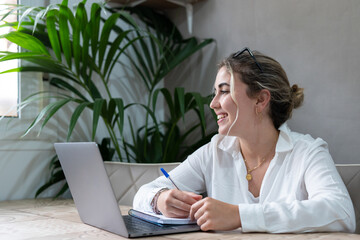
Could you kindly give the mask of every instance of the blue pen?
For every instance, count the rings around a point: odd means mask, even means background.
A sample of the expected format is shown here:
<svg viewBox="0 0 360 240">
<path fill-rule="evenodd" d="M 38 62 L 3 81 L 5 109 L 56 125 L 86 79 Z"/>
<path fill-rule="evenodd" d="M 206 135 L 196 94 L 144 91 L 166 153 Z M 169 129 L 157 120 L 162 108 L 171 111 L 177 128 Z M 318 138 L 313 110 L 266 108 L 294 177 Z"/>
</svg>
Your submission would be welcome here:
<svg viewBox="0 0 360 240">
<path fill-rule="evenodd" d="M 160 168 L 160 169 L 167 179 L 169 179 L 171 182 L 175 187 L 175 188 L 179 190 L 179 189 L 173 181 L 167 172 L 162 168 Z"/>
</svg>

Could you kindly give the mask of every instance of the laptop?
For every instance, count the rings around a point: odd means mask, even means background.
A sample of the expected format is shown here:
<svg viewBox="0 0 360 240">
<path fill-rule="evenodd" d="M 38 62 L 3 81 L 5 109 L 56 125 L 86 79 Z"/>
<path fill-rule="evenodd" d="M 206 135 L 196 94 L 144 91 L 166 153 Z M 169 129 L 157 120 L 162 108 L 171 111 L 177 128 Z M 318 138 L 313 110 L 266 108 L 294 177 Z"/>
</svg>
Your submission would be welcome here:
<svg viewBox="0 0 360 240">
<path fill-rule="evenodd" d="M 72 196 L 80 217 L 83 223 L 102 229 L 127 238 L 142 237 L 146 236 L 188 232 L 199 231 L 200 227 L 196 224 L 184 225 L 166 225 L 154 224 L 129 215 L 122 215 L 105 168 L 100 152 L 96 143 L 92 142 L 81 142 L 77 143 L 55 143 L 54 145 L 71 192 Z"/>
</svg>

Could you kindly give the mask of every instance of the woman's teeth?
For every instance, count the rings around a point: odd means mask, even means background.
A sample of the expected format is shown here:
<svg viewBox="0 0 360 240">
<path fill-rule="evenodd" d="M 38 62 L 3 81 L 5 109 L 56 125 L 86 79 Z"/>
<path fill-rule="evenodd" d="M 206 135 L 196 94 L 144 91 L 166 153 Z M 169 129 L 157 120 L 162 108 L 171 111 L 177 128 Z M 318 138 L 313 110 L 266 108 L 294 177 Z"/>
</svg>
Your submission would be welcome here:
<svg viewBox="0 0 360 240">
<path fill-rule="evenodd" d="M 217 115 L 217 120 L 219 120 L 224 118 L 228 115 L 226 114 L 220 114 L 222 115 Z"/>
</svg>

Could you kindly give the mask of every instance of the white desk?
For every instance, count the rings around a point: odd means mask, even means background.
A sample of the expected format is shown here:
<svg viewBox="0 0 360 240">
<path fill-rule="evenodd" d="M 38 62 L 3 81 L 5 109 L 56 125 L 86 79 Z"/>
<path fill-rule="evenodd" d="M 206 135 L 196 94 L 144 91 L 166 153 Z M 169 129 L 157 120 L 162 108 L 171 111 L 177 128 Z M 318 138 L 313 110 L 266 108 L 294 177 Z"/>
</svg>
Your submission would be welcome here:
<svg viewBox="0 0 360 240">
<path fill-rule="evenodd" d="M 123 237 L 98 229 L 82 223 L 72 200 L 58 200 L 42 199 L 34 200 L 30 200 L 8 201 L 0 202 L 0 240 L 26 239 L 47 240 L 70 239 L 100 240 L 111 239 L 124 239 Z M 146 238 L 151 240 L 162 239 L 180 239 L 184 240 L 209 239 L 235 239 L 258 240 L 271 240 L 275 239 L 290 240 L 316 239 L 317 240 L 341 240 L 356 239 L 360 240 L 360 235 L 341 233 L 326 233 L 304 234 L 279 234 L 243 233 L 239 230 L 224 232 L 201 232 L 178 234 L 150 237 Z M 129 207 L 123 207 L 123 214 L 126 214 Z"/>
</svg>

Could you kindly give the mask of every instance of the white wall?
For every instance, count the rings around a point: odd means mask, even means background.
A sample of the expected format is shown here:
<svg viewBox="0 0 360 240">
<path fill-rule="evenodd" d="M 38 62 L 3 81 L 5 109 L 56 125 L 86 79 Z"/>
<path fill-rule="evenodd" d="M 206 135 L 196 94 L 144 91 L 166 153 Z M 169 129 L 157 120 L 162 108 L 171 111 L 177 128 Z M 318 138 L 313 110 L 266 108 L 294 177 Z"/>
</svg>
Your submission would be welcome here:
<svg viewBox="0 0 360 240">
<path fill-rule="evenodd" d="M 179 83 L 191 89 L 210 93 L 216 74 L 216 63 L 230 54 L 246 46 L 260 51 L 278 60 L 283 66 L 288 75 L 291 84 L 296 83 L 300 86 L 305 88 L 305 103 L 300 109 L 294 111 L 293 118 L 288 123 L 293 130 L 310 134 L 314 137 L 321 137 L 329 143 L 330 151 L 336 163 L 360 163 L 360 140 L 358 136 L 360 132 L 360 70 L 360 1 L 356 0 L 209 0 L 194 4 L 193 35 L 202 38 L 215 38 L 216 46 L 207 47 L 197 61 L 190 61 L 190 65 L 177 69 L 167 80 L 166 84 Z M 188 34 L 186 18 L 184 9 L 178 8 L 167 13 L 179 26 L 184 35 Z M 206 59 L 201 65 L 197 64 L 201 58 Z"/>
</svg>

